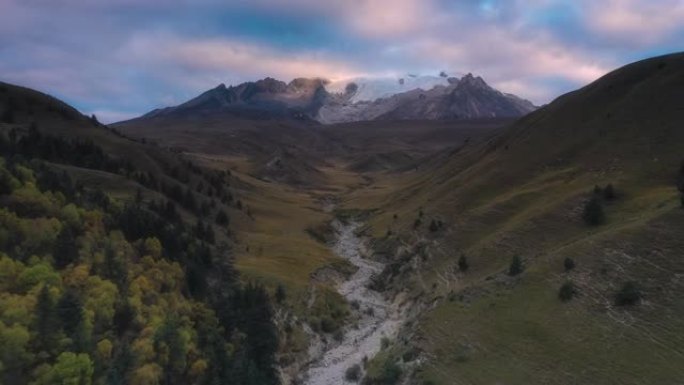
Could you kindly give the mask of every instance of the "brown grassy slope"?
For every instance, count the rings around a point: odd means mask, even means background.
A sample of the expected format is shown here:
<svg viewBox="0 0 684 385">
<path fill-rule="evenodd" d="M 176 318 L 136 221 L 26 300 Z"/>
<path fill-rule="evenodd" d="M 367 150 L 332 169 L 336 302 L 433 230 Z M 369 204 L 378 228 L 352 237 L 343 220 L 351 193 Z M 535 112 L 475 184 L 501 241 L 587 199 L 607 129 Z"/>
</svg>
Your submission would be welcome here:
<svg viewBox="0 0 684 385">
<path fill-rule="evenodd" d="M 324 177 L 314 166 L 321 161 L 317 155 L 334 151 L 337 145 L 325 133 L 318 129 L 315 123 L 283 119 L 249 119 L 216 113 L 207 115 L 169 116 L 136 119 L 118 123 L 113 126 L 130 136 L 156 142 L 183 152 L 191 152 L 215 155 L 230 155 L 249 158 L 252 168 L 250 173 L 259 178 L 281 182 L 293 185 L 307 185 L 324 183 Z"/>
</svg>

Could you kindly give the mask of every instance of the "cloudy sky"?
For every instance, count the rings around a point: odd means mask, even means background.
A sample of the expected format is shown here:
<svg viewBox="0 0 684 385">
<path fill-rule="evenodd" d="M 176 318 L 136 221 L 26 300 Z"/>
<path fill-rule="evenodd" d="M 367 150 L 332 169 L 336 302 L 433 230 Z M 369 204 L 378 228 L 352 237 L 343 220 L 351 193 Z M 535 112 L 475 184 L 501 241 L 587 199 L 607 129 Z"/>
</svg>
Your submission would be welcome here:
<svg viewBox="0 0 684 385">
<path fill-rule="evenodd" d="M 684 49 L 684 0 L 270 0 L 0 0 L 0 80 L 32 87 L 64 99 L 86 113 L 95 113 L 106 123 L 132 117 L 161 106 L 174 105 L 220 83 L 232 84 L 270 76 L 288 81 L 299 76 L 341 79 L 359 76 L 402 76 L 408 73 L 436 75 L 440 71 L 477 74 L 497 88 L 543 104 L 561 94 L 592 81 L 613 68 L 643 58 Z"/>
</svg>

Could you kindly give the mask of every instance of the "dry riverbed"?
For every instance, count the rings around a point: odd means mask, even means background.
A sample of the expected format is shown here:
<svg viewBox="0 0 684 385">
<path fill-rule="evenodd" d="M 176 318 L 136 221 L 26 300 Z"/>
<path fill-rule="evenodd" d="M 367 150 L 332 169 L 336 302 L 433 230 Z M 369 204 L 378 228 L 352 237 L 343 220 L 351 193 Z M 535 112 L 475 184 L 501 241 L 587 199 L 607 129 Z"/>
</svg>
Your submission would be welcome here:
<svg viewBox="0 0 684 385">
<path fill-rule="evenodd" d="M 353 326 L 347 328 L 341 341 L 323 348 L 319 346 L 312 346 L 310 353 L 312 361 L 303 377 L 305 385 L 329 385 L 346 383 L 345 374 L 347 369 L 357 364 L 362 367 L 364 358 L 371 358 L 380 351 L 383 338 L 391 339 L 395 338 L 405 318 L 398 306 L 386 298 L 383 294 L 368 288 L 374 275 L 378 274 L 385 268 L 383 264 L 366 258 L 366 244 L 364 238 L 356 234 L 363 224 L 355 221 L 345 222 L 337 220 L 332 223 L 336 236 L 331 249 L 338 255 L 359 268 L 350 278 L 339 285 L 338 290 L 353 307 L 358 314 L 358 322 Z"/>
</svg>

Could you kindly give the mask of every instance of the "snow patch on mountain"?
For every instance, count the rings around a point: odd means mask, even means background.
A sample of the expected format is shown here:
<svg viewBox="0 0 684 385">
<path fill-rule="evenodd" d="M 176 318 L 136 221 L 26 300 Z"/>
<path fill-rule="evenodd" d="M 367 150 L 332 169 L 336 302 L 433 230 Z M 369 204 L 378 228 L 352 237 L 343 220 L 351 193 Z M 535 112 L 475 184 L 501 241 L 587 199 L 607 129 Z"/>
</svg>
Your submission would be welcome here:
<svg viewBox="0 0 684 385">
<path fill-rule="evenodd" d="M 439 85 L 448 86 L 449 82 L 447 74 L 442 72 L 441 76 L 420 75 L 408 74 L 403 76 L 362 77 L 339 80 L 328 83 L 325 87 L 329 93 L 338 94 L 347 92 L 348 85 L 352 84 L 356 85 L 356 90 L 347 102 L 354 103 L 368 101 L 374 101 L 380 98 L 386 98 L 396 94 L 402 93 L 416 89 L 429 90 Z M 449 74 L 449 76 L 458 76 Z"/>
</svg>

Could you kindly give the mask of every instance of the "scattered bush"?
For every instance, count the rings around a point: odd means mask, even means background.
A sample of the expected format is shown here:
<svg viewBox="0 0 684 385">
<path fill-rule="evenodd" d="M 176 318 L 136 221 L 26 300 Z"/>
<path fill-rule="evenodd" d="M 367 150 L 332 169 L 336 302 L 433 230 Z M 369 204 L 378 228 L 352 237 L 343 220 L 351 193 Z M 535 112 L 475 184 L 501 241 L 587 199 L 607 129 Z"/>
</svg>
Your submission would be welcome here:
<svg viewBox="0 0 684 385">
<path fill-rule="evenodd" d="M 361 374 L 361 369 L 360 365 L 356 364 L 354 364 L 354 365 L 348 368 L 345 372 L 345 379 L 350 382 L 357 382 L 360 380 Z"/>
<path fill-rule="evenodd" d="M 564 302 L 568 302 L 569 301 L 576 295 L 577 291 L 574 285 L 571 281 L 566 281 L 561 287 L 558 294 L 560 300 Z"/>
<path fill-rule="evenodd" d="M 376 383 L 381 384 L 389 385 L 396 384 L 401 376 L 402 370 L 394 360 L 388 359 L 383 366 L 380 378 L 376 379 Z"/>
<path fill-rule="evenodd" d="M 594 196 L 586 203 L 584 208 L 582 217 L 586 224 L 593 226 L 597 226 L 603 224 L 605 221 L 605 216 L 602 205 L 601 201 L 598 197 Z"/>
<path fill-rule="evenodd" d="M 216 216 L 215 223 L 222 226 L 227 226 L 229 223 L 229 218 L 225 211 L 221 210 L 219 210 Z"/>
<path fill-rule="evenodd" d="M 442 229 L 444 225 L 444 223 L 440 220 L 436 220 L 432 219 L 430 224 L 429 227 L 429 231 L 432 232 L 436 232 Z"/>
<path fill-rule="evenodd" d="M 615 296 L 615 305 L 620 306 L 635 305 L 641 300 L 642 296 L 641 292 L 636 282 L 630 281 L 625 283 Z"/>
<path fill-rule="evenodd" d="M 523 272 L 524 269 L 523 266 L 521 258 L 517 255 L 515 255 L 512 259 L 511 263 L 509 267 L 508 275 L 510 276 L 514 276 L 518 275 Z"/>
<path fill-rule="evenodd" d="M 415 220 L 413 225 L 414 229 L 418 229 L 421 225 L 422 223 L 421 218 L 420 220 L 419 218 Z"/>
<path fill-rule="evenodd" d="M 405 362 L 410 362 L 415 360 L 419 355 L 419 351 L 417 348 L 413 347 L 409 349 L 402 355 L 402 361 Z"/>
<path fill-rule="evenodd" d="M 609 183 L 605 188 L 603 191 L 603 196 L 605 200 L 610 201 L 616 199 L 616 194 L 613 185 Z"/>
<path fill-rule="evenodd" d="M 469 264 L 465 255 L 461 255 L 458 261 L 458 265 L 459 271 L 464 272 L 466 272 L 469 268 Z"/>
<path fill-rule="evenodd" d="M 383 350 L 387 349 L 390 345 L 390 341 L 389 338 L 385 337 L 384 336 L 381 340 L 381 349 Z"/>
<path fill-rule="evenodd" d="M 335 331 L 337 329 L 336 325 L 334 321 L 328 317 L 323 317 L 320 322 L 320 328 L 323 332 L 327 333 L 331 333 Z"/>
<path fill-rule="evenodd" d="M 564 261 L 564 267 L 566 272 L 568 272 L 574 269 L 576 265 L 574 260 L 571 258 L 567 257 Z"/>
</svg>

